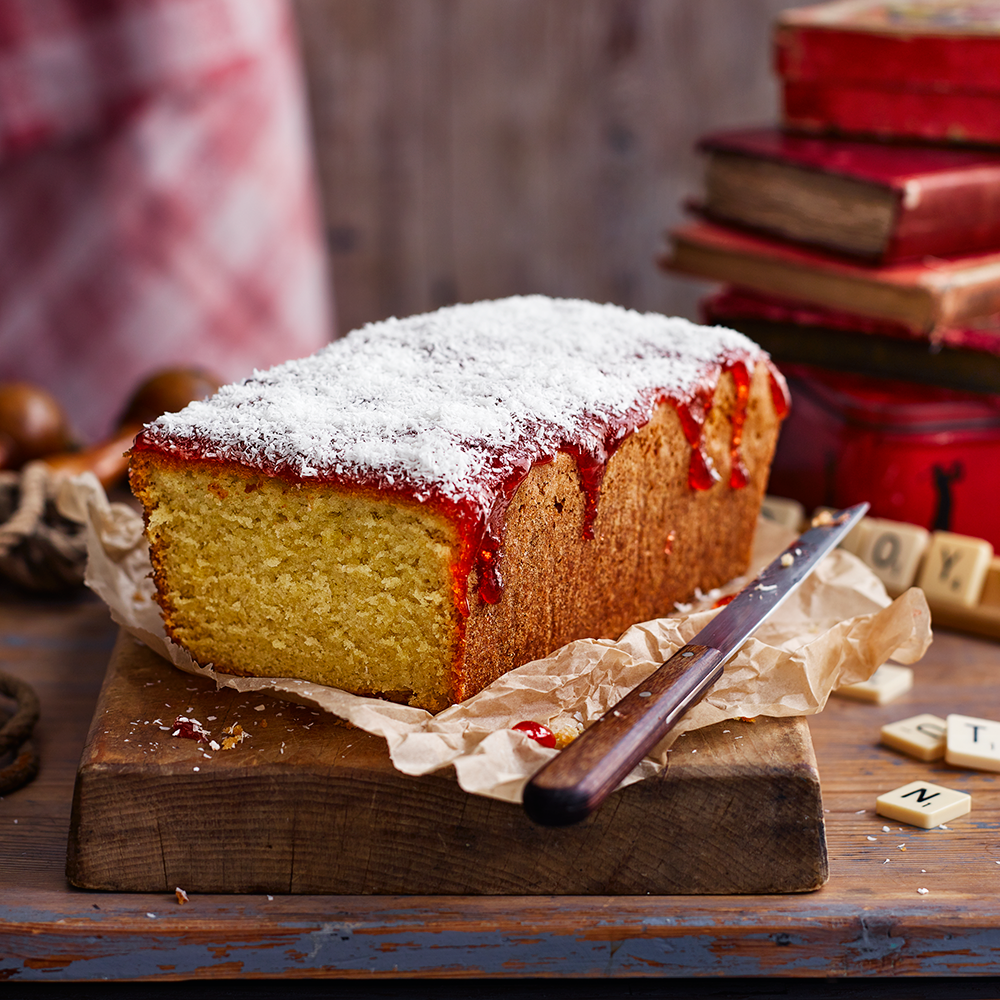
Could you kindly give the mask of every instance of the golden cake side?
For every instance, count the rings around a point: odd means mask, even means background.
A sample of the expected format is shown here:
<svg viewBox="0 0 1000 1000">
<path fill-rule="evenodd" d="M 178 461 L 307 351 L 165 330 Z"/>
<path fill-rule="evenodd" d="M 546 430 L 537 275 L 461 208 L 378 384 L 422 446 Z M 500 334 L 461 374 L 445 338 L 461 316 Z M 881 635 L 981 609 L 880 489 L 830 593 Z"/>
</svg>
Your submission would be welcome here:
<svg viewBox="0 0 1000 1000">
<path fill-rule="evenodd" d="M 351 491 L 267 476 L 228 462 L 186 460 L 140 451 L 132 457 L 130 476 L 134 492 L 143 501 L 157 593 L 168 635 L 200 662 L 233 674 L 294 677 L 396 700 L 441 705 L 453 700 L 452 666 L 461 646 L 462 620 L 454 605 L 452 568 L 458 557 L 457 531 L 450 521 L 425 506 L 386 500 L 363 490 Z"/>
</svg>

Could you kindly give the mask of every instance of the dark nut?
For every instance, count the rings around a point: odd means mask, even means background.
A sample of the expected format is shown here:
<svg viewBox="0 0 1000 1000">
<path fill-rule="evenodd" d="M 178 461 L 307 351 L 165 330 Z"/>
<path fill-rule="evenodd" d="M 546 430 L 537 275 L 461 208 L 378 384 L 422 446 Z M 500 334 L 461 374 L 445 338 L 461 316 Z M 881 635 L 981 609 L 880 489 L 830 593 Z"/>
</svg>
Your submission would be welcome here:
<svg viewBox="0 0 1000 1000">
<path fill-rule="evenodd" d="M 161 372 L 148 379 L 136 390 L 119 422 L 120 426 L 133 424 L 144 425 L 165 413 L 178 411 L 191 402 L 204 399 L 216 392 L 221 384 L 212 374 L 196 369 L 175 369 Z"/>
<path fill-rule="evenodd" d="M 50 393 L 40 387 L 20 382 L 0 383 L 0 466 L 18 468 L 27 462 L 68 448 L 71 443 L 68 422 L 62 408 Z"/>
</svg>

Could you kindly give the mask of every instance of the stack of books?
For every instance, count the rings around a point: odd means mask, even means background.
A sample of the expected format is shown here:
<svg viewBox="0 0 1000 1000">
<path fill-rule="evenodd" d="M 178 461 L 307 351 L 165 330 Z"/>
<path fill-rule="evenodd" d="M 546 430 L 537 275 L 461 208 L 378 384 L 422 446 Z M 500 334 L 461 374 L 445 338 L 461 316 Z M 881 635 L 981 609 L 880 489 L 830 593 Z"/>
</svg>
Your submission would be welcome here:
<svg viewBox="0 0 1000 1000">
<path fill-rule="evenodd" d="M 664 268 L 725 285 L 703 304 L 704 320 L 744 331 L 770 352 L 789 380 L 794 405 L 776 456 L 770 490 L 812 507 L 870 501 L 874 516 L 985 538 L 1000 547 L 1000 520 L 993 515 L 1000 486 L 1000 4 L 929 0 L 899 4 L 862 0 L 840 0 L 781 14 L 776 31 L 777 65 L 785 95 L 783 125 L 711 134 L 699 143 L 706 160 L 704 196 L 689 205 L 698 220 L 674 230 Z"/>
</svg>

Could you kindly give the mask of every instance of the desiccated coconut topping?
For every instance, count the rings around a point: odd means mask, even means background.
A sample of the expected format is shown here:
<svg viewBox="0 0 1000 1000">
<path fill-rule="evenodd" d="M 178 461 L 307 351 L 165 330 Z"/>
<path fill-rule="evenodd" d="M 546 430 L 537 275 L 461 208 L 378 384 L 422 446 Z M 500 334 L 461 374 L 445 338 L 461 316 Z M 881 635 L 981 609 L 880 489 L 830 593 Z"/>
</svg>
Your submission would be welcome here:
<svg viewBox="0 0 1000 1000">
<path fill-rule="evenodd" d="M 497 488 L 519 467 L 549 458 L 567 444 L 598 452 L 614 428 L 645 424 L 660 398 L 688 404 L 729 363 L 767 357 L 752 341 L 733 331 L 592 302 L 529 296 L 451 306 L 432 313 L 369 324 L 307 358 L 290 361 L 223 388 L 213 398 L 159 418 L 146 428 L 139 445 L 183 453 L 194 443 L 199 455 L 313 479 L 362 478 L 409 490 L 419 499 L 434 494 L 487 509 Z"/>
</svg>

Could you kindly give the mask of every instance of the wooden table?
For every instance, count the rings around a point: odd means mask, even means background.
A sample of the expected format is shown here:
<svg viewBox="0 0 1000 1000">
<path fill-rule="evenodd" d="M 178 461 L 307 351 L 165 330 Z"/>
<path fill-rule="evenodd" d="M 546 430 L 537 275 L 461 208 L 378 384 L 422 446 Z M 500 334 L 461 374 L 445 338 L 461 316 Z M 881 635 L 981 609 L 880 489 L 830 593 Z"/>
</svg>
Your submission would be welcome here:
<svg viewBox="0 0 1000 1000">
<path fill-rule="evenodd" d="M 0 800 L 0 982 L 118 979 L 472 977 L 775 977 L 994 976 L 1000 969 L 1000 775 L 921 763 L 876 745 L 881 723 L 926 711 L 1000 718 L 1000 644 L 947 633 L 938 634 L 909 695 L 884 708 L 835 698 L 811 724 L 822 779 L 831 867 L 830 883 L 815 893 L 786 896 L 455 897 L 195 896 L 184 906 L 172 895 L 93 893 L 71 889 L 63 874 L 75 771 L 116 630 L 97 600 L 37 601 L 0 594 L 0 667 L 33 683 L 43 703 L 37 738 L 44 764 L 35 783 Z M 944 829 L 921 830 L 887 822 L 873 813 L 876 794 L 920 777 L 972 793 L 973 812 Z"/>
</svg>

